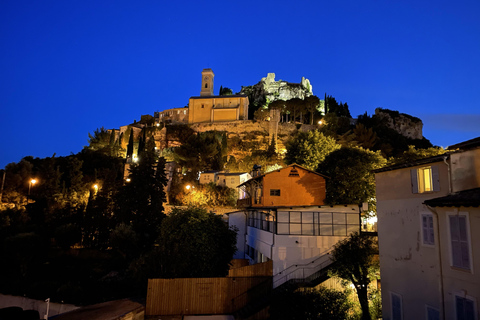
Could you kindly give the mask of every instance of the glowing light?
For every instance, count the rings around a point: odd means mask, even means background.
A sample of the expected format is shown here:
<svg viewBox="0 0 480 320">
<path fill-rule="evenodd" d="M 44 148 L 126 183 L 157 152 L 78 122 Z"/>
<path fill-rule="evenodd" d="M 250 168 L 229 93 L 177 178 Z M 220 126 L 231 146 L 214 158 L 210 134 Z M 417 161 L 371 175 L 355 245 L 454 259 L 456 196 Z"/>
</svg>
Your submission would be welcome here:
<svg viewBox="0 0 480 320">
<path fill-rule="evenodd" d="M 191 188 L 191 186 L 189 185 L 187 185 L 185 186 L 186 190 L 190 190 Z"/>
<path fill-rule="evenodd" d="M 317 124 L 322 125 L 323 123 L 323 121 L 321 120 L 317 122 L 319 123 Z"/>
<path fill-rule="evenodd" d="M 32 186 L 36 184 L 37 180 L 35 179 L 31 179 L 30 182 Z"/>
<path fill-rule="evenodd" d="M 366 218 L 366 222 L 370 224 L 373 224 L 377 222 L 377 218 L 376 216 L 373 216 Z"/>
<path fill-rule="evenodd" d="M 130 182 L 131 180 L 132 179 L 128 178 L 127 177 L 126 182 Z"/>
</svg>

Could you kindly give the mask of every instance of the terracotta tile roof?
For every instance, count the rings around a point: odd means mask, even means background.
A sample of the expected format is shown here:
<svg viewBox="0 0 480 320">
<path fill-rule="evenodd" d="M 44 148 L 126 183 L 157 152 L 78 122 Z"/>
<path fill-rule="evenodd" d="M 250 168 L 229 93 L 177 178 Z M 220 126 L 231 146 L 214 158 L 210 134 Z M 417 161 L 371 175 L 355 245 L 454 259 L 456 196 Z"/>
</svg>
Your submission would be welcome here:
<svg viewBox="0 0 480 320">
<path fill-rule="evenodd" d="M 476 189 L 471 189 L 457 192 L 449 195 L 424 201 L 424 205 L 425 204 L 432 207 L 480 207 L 480 188 L 474 188 Z"/>
</svg>

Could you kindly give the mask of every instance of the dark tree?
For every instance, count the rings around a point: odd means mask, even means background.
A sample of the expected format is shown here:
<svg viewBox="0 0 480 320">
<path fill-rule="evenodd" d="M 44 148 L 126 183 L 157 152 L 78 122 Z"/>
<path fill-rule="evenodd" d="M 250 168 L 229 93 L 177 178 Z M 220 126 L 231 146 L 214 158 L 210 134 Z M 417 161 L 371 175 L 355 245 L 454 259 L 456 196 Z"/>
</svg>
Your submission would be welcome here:
<svg viewBox="0 0 480 320">
<path fill-rule="evenodd" d="M 164 216 L 163 207 L 163 203 L 165 199 L 164 187 L 167 182 L 165 174 L 165 162 L 162 157 L 156 164 L 154 152 L 146 151 L 139 154 L 138 163 L 130 165 L 130 181 L 123 186 L 118 193 L 116 199 L 117 208 L 116 213 L 117 223 L 131 224 L 139 239 L 139 244 L 143 250 L 150 248 L 154 241 L 158 235 L 161 222 Z"/>
<path fill-rule="evenodd" d="M 167 218 L 163 222 L 161 229 L 161 234 L 158 240 L 159 252 L 162 261 L 162 265 L 158 275 L 164 277 L 222 277 L 228 275 L 229 264 L 236 250 L 236 231 L 230 228 L 223 222 L 221 217 L 198 207 L 191 207 L 186 209 L 174 208 Z"/>
<path fill-rule="evenodd" d="M 333 152 L 326 156 L 324 161 L 320 163 L 317 171 L 322 174 L 326 175 L 330 178 L 327 182 L 327 196 L 325 200 L 327 204 L 360 204 L 364 202 L 369 202 L 375 198 L 375 182 L 372 170 L 380 168 L 386 164 L 386 160 L 378 153 L 360 148 L 342 148 Z"/>
<path fill-rule="evenodd" d="M 233 95 L 233 91 L 229 88 L 220 86 L 219 94 L 220 96 L 229 95 Z"/>
<path fill-rule="evenodd" d="M 378 246 L 374 237 L 367 235 L 362 235 L 358 233 L 354 233 L 348 238 L 336 244 L 332 252 L 332 257 L 333 263 L 331 269 L 332 274 L 337 276 L 352 283 L 355 287 L 362 311 L 362 320 L 371 320 L 368 301 L 368 286 L 378 270 L 378 259 L 375 258 L 378 253 Z"/>
<path fill-rule="evenodd" d="M 207 132 L 199 133 L 190 136 L 186 142 L 174 150 L 174 158 L 177 163 L 188 170 L 188 175 L 187 180 L 192 181 L 197 180 L 199 172 L 205 170 L 219 170 L 223 169 L 224 155 L 222 140 L 222 134 L 218 132 L 211 131 Z"/>
<path fill-rule="evenodd" d="M 318 114 L 318 112 L 317 107 L 318 107 L 320 103 L 320 99 L 316 96 L 313 95 L 305 98 L 305 106 L 307 111 L 310 112 L 310 124 L 313 125 L 316 114 Z"/>
<path fill-rule="evenodd" d="M 271 319 L 286 320 L 302 320 L 306 319 L 317 320 L 341 320 L 348 319 L 350 306 L 347 295 L 343 292 L 320 287 L 319 289 L 309 289 L 292 291 L 291 289 L 277 289 L 274 293 L 270 310 L 270 315 Z"/>
</svg>

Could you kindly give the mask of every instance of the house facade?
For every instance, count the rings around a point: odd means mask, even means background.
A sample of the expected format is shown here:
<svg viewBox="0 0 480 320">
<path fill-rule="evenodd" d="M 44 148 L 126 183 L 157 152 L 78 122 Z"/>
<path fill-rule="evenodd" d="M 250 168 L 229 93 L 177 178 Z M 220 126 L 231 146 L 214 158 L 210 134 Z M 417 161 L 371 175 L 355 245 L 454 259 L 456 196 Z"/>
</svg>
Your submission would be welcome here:
<svg viewBox="0 0 480 320">
<path fill-rule="evenodd" d="M 257 175 L 239 186 L 246 192 L 247 198 L 238 202 L 245 209 L 229 214 L 229 226 L 235 226 L 240 230 L 237 234 L 237 252 L 235 258 L 247 258 L 252 264 L 272 260 L 273 266 L 273 282 L 274 288 L 290 280 L 304 280 L 316 274 L 331 263 L 329 254 L 335 244 L 348 237 L 351 233 L 360 231 L 360 209 L 358 205 L 328 206 L 324 204 L 325 192 L 325 177 L 295 164 L 266 174 Z"/>
<path fill-rule="evenodd" d="M 220 171 L 216 171 L 212 170 L 213 171 L 205 171 L 200 173 L 199 183 L 202 184 L 215 183 L 215 185 L 235 189 L 237 188 L 237 186 L 243 183 L 251 178 L 250 174 L 245 172 L 239 173 L 232 173 Z M 238 189 L 238 199 L 244 199 L 246 196 L 245 191 L 241 189 Z"/>
<path fill-rule="evenodd" d="M 184 108 L 175 108 L 166 110 L 159 112 L 155 112 L 154 115 L 155 121 L 158 125 L 160 123 L 173 124 L 184 123 L 188 123 L 188 108 L 186 107 Z"/>
<path fill-rule="evenodd" d="M 382 281 L 382 307 L 384 319 L 479 319 L 478 304 L 480 297 L 480 245 L 480 188 L 480 139 L 476 139 L 451 147 L 448 154 L 376 170 L 377 206 L 380 265 Z"/>
<path fill-rule="evenodd" d="M 325 204 L 324 201 L 326 194 L 326 186 L 325 177 L 317 173 L 304 168 L 295 164 L 288 166 L 288 167 L 273 171 L 266 174 L 259 174 L 253 173 L 253 178 L 238 186 L 249 196 L 241 202 L 241 206 L 264 207 L 291 206 L 320 206 Z"/>
</svg>

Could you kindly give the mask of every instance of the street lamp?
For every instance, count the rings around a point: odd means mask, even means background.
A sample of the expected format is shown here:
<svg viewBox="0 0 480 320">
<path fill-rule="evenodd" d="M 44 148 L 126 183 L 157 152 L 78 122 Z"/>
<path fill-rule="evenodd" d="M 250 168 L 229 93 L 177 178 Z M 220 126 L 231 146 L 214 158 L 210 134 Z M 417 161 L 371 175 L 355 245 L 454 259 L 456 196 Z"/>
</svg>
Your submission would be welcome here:
<svg viewBox="0 0 480 320">
<path fill-rule="evenodd" d="M 28 193 L 26 198 L 27 202 L 27 206 L 28 204 L 31 191 L 31 187 L 35 185 L 37 181 L 36 179 L 32 179 L 29 182 L 29 184 Z"/>
<path fill-rule="evenodd" d="M 94 194 L 95 195 L 96 195 L 98 191 L 98 186 L 96 183 L 94 186 L 93 184 Z"/>
<path fill-rule="evenodd" d="M 28 196 L 30 196 L 31 188 L 31 187 L 35 185 L 37 181 L 36 179 L 31 179 L 29 183 Z"/>
</svg>

